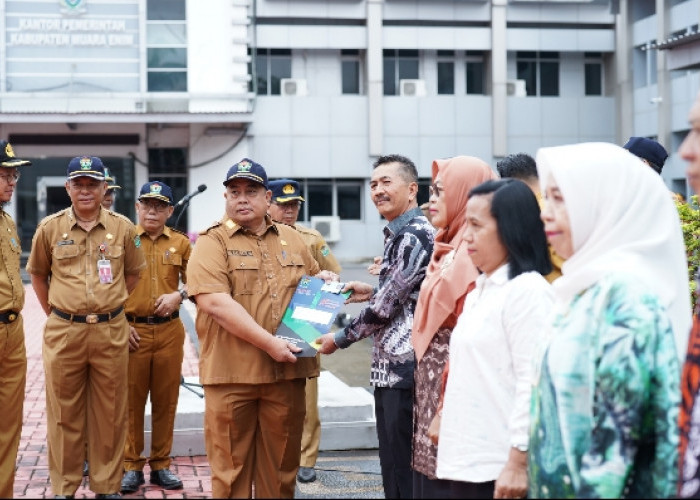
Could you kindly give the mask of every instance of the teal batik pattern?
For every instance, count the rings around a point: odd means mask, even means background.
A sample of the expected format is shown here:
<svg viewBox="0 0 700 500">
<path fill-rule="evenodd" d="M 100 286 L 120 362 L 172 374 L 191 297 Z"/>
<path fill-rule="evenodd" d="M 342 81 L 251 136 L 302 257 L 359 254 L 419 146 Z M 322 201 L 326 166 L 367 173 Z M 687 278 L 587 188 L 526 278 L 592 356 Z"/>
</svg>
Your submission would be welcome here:
<svg viewBox="0 0 700 500">
<path fill-rule="evenodd" d="M 536 366 L 531 408 L 531 424 L 528 472 L 530 498 L 662 498 L 675 496 L 678 473 L 678 408 L 680 400 L 679 376 L 680 370 L 670 321 L 655 295 L 646 293 L 644 287 L 632 277 L 613 274 L 596 283 L 573 299 L 567 310 L 555 316 L 552 330 Z"/>
</svg>

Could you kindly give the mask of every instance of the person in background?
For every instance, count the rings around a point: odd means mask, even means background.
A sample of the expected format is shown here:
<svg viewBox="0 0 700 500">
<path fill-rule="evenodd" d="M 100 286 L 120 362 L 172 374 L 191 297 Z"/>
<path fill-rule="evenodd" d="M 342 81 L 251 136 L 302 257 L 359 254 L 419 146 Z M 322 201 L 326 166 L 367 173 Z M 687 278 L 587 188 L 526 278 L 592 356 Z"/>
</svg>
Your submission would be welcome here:
<svg viewBox="0 0 700 500">
<path fill-rule="evenodd" d="M 429 209 L 432 223 L 437 230 L 432 256 L 421 287 L 415 312 L 411 338 L 416 358 L 416 366 L 414 376 L 414 422 L 412 456 L 414 498 L 449 498 L 449 482 L 438 479 L 435 474 L 436 466 L 437 448 L 428 435 L 428 428 L 436 413 L 441 391 L 443 372 L 447 364 L 450 335 L 462 308 L 466 295 L 473 285 L 479 273 L 469 257 L 463 235 L 466 225 L 465 213 L 469 190 L 487 180 L 497 178 L 488 164 L 478 158 L 467 156 L 458 156 L 453 158 L 434 160 L 432 164 L 432 175 L 433 183 L 430 187 Z"/>
<path fill-rule="evenodd" d="M 107 183 L 107 189 L 103 198 L 102 202 L 102 206 L 107 209 L 112 210 L 113 205 L 116 200 L 116 191 L 121 190 L 121 186 L 117 185 L 114 178 L 108 168 L 105 167 L 105 180 Z"/>
<path fill-rule="evenodd" d="M 150 482 L 167 490 L 183 488 L 183 482 L 170 470 L 174 425 L 178 401 L 184 352 L 185 330 L 179 315 L 180 306 L 187 297 L 186 285 L 180 288 L 180 281 L 186 283 L 186 270 L 192 247 L 187 236 L 165 225 L 173 210 L 173 195 L 170 186 L 160 181 L 153 181 L 142 185 L 136 206 L 138 224 L 136 228 L 147 263 L 137 286 L 128 297 L 125 309 L 130 328 L 129 345 L 129 366 L 128 431 L 124 455 L 124 475 L 121 482 L 121 492 L 133 493 L 145 482 L 143 468 L 147 460 L 150 467 Z M 146 403 L 149 398 L 151 403 L 151 448 L 149 457 L 142 456 L 144 445 L 144 415 Z"/>
<path fill-rule="evenodd" d="M 12 498 L 15 473 L 15 467 L 22 426 L 27 364 L 24 335 L 24 324 L 21 312 L 25 301 L 25 291 L 20 274 L 20 258 L 21 252 L 20 241 L 15 222 L 3 208 L 10 202 L 20 176 L 19 167 L 31 166 L 30 161 L 17 158 L 10 143 L 1 139 L 0 144 L 0 328 L 2 334 L 2 348 L 0 352 L 0 404 L 4 414 L 0 424 L 0 498 Z"/>
<path fill-rule="evenodd" d="M 442 404 L 437 412 L 441 415 L 437 456 L 437 478 L 450 481 L 450 498 L 524 498 L 527 492 L 527 460 L 532 362 L 547 321 L 553 300 L 551 286 L 543 277 L 552 269 L 537 201 L 531 190 L 517 179 L 487 180 L 470 191 L 466 207 L 466 228 L 463 235 L 471 261 L 482 273 L 476 278 L 475 287 L 467 296 L 449 341 L 450 369 Z"/>
<path fill-rule="evenodd" d="M 623 147 L 632 153 L 653 169 L 656 173 L 661 174 L 666 160 L 668 158 L 668 154 L 666 150 L 661 144 L 654 140 L 643 137 L 631 137 Z"/>
<path fill-rule="evenodd" d="M 530 497 L 538 498 L 667 498 L 675 496 L 678 476 L 679 351 L 687 342 L 691 319 L 685 252 L 678 215 L 661 178 L 650 169 L 639 169 L 639 160 L 617 145 L 605 143 L 588 143 L 540 149 L 536 158 L 546 202 L 542 215 L 547 237 L 559 255 L 565 258 L 562 277 L 553 283 L 556 299 L 554 313 L 535 367 L 531 417 L 529 465 Z"/>
<path fill-rule="evenodd" d="M 362 338 L 373 337 L 373 349 L 370 382 L 374 387 L 375 408 L 380 462 L 385 498 L 413 498 L 412 473 L 410 464 L 413 427 L 413 386 L 415 358 L 411 342 L 411 332 L 415 307 L 421 285 L 433 250 L 434 230 L 417 205 L 416 197 L 418 188 L 416 167 L 410 159 L 399 155 L 380 156 L 375 162 L 370 183 L 372 198 L 379 212 L 388 222 L 384 229 L 384 250 L 377 289 L 366 283 L 352 281 L 347 283 L 343 291 L 354 291 L 346 303 L 369 301 L 369 305 L 344 328 L 321 337 L 319 352 L 329 355 L 339 348 L 346 348 Z"/>
<path fill-rule="evenodd" d="M 341 268 L 326 242 L 320 233 L 297 223 L 302 201 L 304 202 L 298 182 L 290 179 L 282 179 L 269 182 L 268 186 L 272 194 L 270 207 L 268 211 L 273 221 L 283 223 L 295 228 L 306 243 L 312 255 L 319 265 L 321 270 L 327 270 L 337 274 L 341 273 Z M 298 480 L 305 483 L 316 481 L 316 473 L 314 469 L 318 456 L 321 433 L 321 425 L 318 409 L 318 378 L 314 377 L 307 380 L 305 393 L 306 401 L 306 413 L 302 437 L 300 466 L 297 475 Z M 320 353 L 316 357 L 317 367 L 320 371 Z"/>
<path fill-rule="evenodd" d="M 682 371 L 681 384 L 681 400 L 679 420 L 680 438 L 679 456 L 680 460 L 679 496 L 683 498 L 700 498 L 700 397 L 700 329 L 700 300 L 696 300 L 696 308 L 693 312 L 693 324 L 686 352 L 686 356 Z M 690 130 L 679 148 L 678 152 L 682 159 L 687 162 L 686 173 L 689 185 L 695 193 L 700 193 L 700 93 L 698 93 L 689 113 Z M 700 286 L 695 293 L 700 295 Z M 700 278 L 696 277 L 696 282 L 700 282 Z"/>
<path fill-rule="evenodd" d="M 123 467 L 124 446 L 127 432 L 128 358 L 129 326 L 123 313 L 125 301 L 138 282 L 141 269 L 146 265 L 135 226 L 128 219 L 100 206 L 106 188 L 103 163 L 99 157 L 83 156 L 74 158 L 68 163 L 66 189 L 72 205 L 43 219 L 37 228 L 27 266 L 38 301 L 48 317 L 45 325 L 42 350 L 46 382 L 46 402 L 49 473 L 53 492 L 58 497 L 72 496 L 80 485 L 87 441 L 90 487 L 98 498 L 118 498 Z"/>
<path fill-rule="evenodd" d="M 535 194 L 541 209 L 543 205 L 543 199 L 541 194 L 536 162 L 531 156 L 525 153 L 510 154 L 497 162 L 496 167 L 501 178 L 515 178 L 525 182 Z M 550 244 L 549 249 L 553 269 L 545 278 L 551 283 L 561 275 L 561 268 L 564 261 L 553 249 Z"/>
</svg>

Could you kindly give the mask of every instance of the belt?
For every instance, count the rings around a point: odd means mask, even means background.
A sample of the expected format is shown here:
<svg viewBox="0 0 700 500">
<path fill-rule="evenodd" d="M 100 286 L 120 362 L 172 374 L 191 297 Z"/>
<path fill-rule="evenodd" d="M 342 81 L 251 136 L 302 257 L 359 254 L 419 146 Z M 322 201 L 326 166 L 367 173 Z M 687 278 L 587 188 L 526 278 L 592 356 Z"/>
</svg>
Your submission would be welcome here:
<svg viewBox="0 0 700 500">
<path fill-rule="evenodd" d="M 19 313 L 14 311 L 8 311 L 4 313 L 0 313 L 0 323 L 5 324 L 13 323 L 19 316 Z"/>
<path fill-rule="evenodd" d="M 171 315 L 163 317 L 161 316 L 144 316 L 140 317 L 138 316 L 126 315 L 127 320 L 131 323 L 144 323 L 149 325 L 153 325 L 165 323 L 177 318 L 179 318 L 179 311 L 174 311 Z"/>
<path fill-rule="evenodd" d="M 110 313 L 80 315 L 72 314 L 53 308 L 52 312 L 61 318 L 70 321 L 81 323 L 94 324 L 109 321 L 119 315 L 123 310 L 123 306 L 121 306 Z"/>
</svg>

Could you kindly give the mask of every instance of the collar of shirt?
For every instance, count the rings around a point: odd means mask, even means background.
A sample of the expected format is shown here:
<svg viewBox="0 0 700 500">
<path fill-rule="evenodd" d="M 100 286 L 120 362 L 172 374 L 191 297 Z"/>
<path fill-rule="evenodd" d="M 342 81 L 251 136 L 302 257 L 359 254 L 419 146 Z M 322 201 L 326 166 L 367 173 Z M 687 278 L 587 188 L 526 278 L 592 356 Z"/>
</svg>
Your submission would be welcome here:
<svg viewBox="0 0 700 500">
<path fill-rule="evenodd" d="M 424 215 L 419 207 L 416 207 L 407 211 L 387 224 L 384 228 L 384 233 L 387 238 L 392 236 L 395 234 L 411 220 L 416 217 Z"/>
<path fill-rule="evenodd" d="M 229 237 L 234 236 L 232 235 L 241 230 L 245 230 L 238 224 L 229 217 L 227 215 L 224 219 L 223 224 L 227 229 L 227 233 Z M 271 229 L 279 235 L 279 230 L 269 215 L 265 215 L 265 219 L 266 227 L 264 234 Z"/>
<path fill-rule="evenodd" d="M 69 227 L 72 229 L 79 222 L 72 206 L 68 209 L 67 214 L 69 221 Z M 99 224 L 106 228 L 106 218 L 107 212 L 100 205 L 96 225 Z"/>
<path fill-rule="evenodd" d="M 137 224 L 136 227 L 136 234 L 140 236 L 147 235 L 147 233 L 145 229 L 139 224 Z M 171 231 L 169 227 L 165 226 L 162 233 L 159 237 L 161 236 L 165 236 L 167 238 L 171 238 Z"/>
<path fill-rule="evenodd" d="M 475 288 L 482 289 L 492 284 L 496 286 L 500 286 L 504 284 L 509 281 L 508 275 L 509 271 L 509 264 L 507 263 L 496 269 L 488 278 L 483 272 L 478 276 L 475 282 Z"/>
</svg>

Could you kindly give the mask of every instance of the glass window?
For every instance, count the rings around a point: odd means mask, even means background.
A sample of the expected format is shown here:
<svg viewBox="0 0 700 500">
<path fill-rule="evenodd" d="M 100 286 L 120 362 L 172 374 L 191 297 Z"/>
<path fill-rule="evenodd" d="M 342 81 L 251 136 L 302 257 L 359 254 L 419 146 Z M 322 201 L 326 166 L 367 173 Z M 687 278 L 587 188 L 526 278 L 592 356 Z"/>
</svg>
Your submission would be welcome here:
<svg viewBox="0 0 700 500">
<path fill-rule="evenodd" d="M 150 24 L 147 31 L 147 41 L 148 45 L 184 45 L 187 43 L 186 32 L 186 28 L 184 24 Z"/>
<path fill-rule="evenodd" d="M 484 62 L 468 61 L 466 63 L 466 94 L 476 94 L 483 95 L 485 92 L 485 86 L 484 82 L 485 76 L 485 71 Z"/>
<path fill-rule="evenodd" d="M 188 192 L 187 171 L 187 160 L 188 150 L 185 148 L 152 148 L 148 150 L 148 177 L 149 181 L 161 181 L 171 187 L 173 193 L 173 197 L 176 202 L 183 198 Z M 176 227 L 180 231 L 187 232 L 187 217 L 184 215 L 177 220 L 182 208 L 177 208 L 166 224 L 172 227 Z"/>
<path fill-rule="evenodd" d="M 281 95 L 280 84 L 282 78 L 291 78 L 291 50 L 287 49 L 257 49 L 256 54 L 256 58 L 254 66 L 255 70 L 255 80 L 257 88 L 257 94 L 262 95 Z"/>
<path fill-rule="evenodd" d="M 148 48 L 147 51 L 148 65 L 149 69 L 160 68 L 187 68 L 187 50 L 184 48 Z"/>
<path fill-rule="evenodd" d="M 401 79 L 419 79 L 419 63 L 417 50 L 401 50 L 385 49 L 383 62 L 384 74 L 384 95 L 398 95 L 399 83 Z"/>
<path fill-rule="evenodd" d="M 185 0 L 147 0 L 147 24 L 146 29 L 148 74 L 147 75 L 147 87 L 149 92 L 187 92 L 187 54 L 186 17 Z"/>
<path fill-rule="evenodd" d="M 360 55 L 358 50 L 341 50 L 341 87 L 342 94 L 361 94 L 360 81 L 361 80 L 360 73 Z"/>
<path fill-rule="evenodd" d="M 396 59 L 391 57 L 387 57 L 385 56 L 383 60 L 383 68 L 384 80 L 383 84 L 384 88 L 384 95 L 397 95 L 397 86 L 395 73 L 396 63 Z"/>
<path fill-rule="evenodd" d="M 454 61 L 439 61 L 437 64 L 437 93 L 443 95 L 453 95 L 455 87 L 454 68 L 455 64 Z"/>
<path fill-rule="evenodd" d="M 559 96 L 559 62 L 540 62 L 540 96 Z"/>
<path fill-rule="evenodd" d="M 598 96 L 602 95 L 602 63 L 585 63 L 585 95 L 590 96 Z"/>
<path fill-rule="evenodd" d="M 338 207 L 337 214 L 341 219 L 346 219 L 359 220 L 363 217 L 361 216 L 362 194 L 362 189 L 361 185 L 355 185 L 339 184 L 337 187 L 337 203 Z"/>
<path fill-rule="evenodd" d="M 516 54 L 516 70 L 517 78 L 525 81 L 527 95 L 554 96 L 559 96 L 559 71 L 558 52 L 544 52 L 518 51 Z"/>
<path fill-rule="evenodd" d="M 148 87 L 149 91 L 154 92 L 187 92 L 187 74 L 184 72 L 165 72 L 149 71 L 147 79 Z"/>
<path fill-rule="evenodd" d="M 517 68 L 517 79 L 525 80 L 526 92 L 528 96 L 537 95 L 537 80 L 536 63 L 533 61 L 518 61 L 516 66 Z"/>
<path fill-rule="evenodd" d="M 321 184 L 309 183 L 307 186 L 306 203 L 309 220 L 311 216 L 324 216 L 333 215 L 333 192 L 327 184 Z"/>
<path fill-rule="evenodd" d="M 147 5 L 147 20 L 186 20 L 186 15 L 185 0 L 148 0 Z"/>
</svg>

